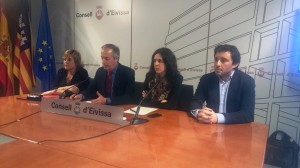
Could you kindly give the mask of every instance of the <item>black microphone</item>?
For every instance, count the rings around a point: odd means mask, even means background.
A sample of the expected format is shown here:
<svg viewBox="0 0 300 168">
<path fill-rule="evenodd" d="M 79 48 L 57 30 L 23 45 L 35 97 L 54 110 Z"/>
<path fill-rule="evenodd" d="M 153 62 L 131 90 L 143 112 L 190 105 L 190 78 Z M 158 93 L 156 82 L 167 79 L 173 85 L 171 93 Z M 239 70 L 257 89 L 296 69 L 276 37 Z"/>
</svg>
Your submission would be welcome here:
<svg viewBox="0 0 300 168">
<path fill-rule="evenodd" d="M 156 88 L 159 83 L 161 83 L 162 80 L 161 80 L 157 82 L 147 93 L 141 100 L 139 103 L 135 112 L 135 115 L 130 124 L 132 125 L 141 124 L 149 121 L 147 120 L 149 119 L 138 118 L 140 109 L 141 107 L 141 105 L 143 102 L 154 89 L 155 88 Z"/>
<path fill-rule="evenodd" d="M 71 86 L 65 90 L 59 95 L 59 99 L 65 99 L 66 95 L 66 94 L 69 90 L 70 89 L 76 86 L 76 87 L 83 83 L 84 82 L 90 79 L 89 78 L 88 76 L 86 79 L 76 84 Z"/>
<path fill-rule="evenodd" d="M 28 94 L 26 99 L 23 100 L 27 100 L 36 101 L 41 101 L 41 100 L 43 96 L 44 95 L 38 94 Z M 19 97 L 18 99 L 20 99 Z"/>
</svg>

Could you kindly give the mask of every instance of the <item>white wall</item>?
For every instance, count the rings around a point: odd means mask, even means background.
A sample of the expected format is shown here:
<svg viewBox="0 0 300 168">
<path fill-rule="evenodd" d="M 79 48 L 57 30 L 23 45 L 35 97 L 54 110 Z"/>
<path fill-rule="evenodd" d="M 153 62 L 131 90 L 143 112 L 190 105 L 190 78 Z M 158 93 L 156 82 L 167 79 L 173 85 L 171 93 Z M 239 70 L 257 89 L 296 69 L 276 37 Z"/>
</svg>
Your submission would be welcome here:
<svg viewBox="0 0 300 168">
<path fill-rule="evenodd" d="M 58 0 L 47 0 L 49 20 L 51 28 L 52 38 L 54 48 L 54 52 L 57 64 L 57 68 L 61 66 L 62 62 L 62 56 L 65 50 L 69 49 L 74 48 L 75 40 L 74 41 L 75 36 L 74 25 L 74 10 L 75 2 L 72 0 L 66 0 L 62 1 Z M 41 14 L 41 10 L 42 0 L 31 0 L 31 17 L 32 27 L 33 45 L 36 46 L 36 38 L 38 30 L 40 16 Z"/>
<path fill-rule="evenodd" d="M 101 46 L 107 43 L 111 43 L 119 46 L 120 50 L 120 62 L 125 65 L 130 66 L 131 50 L 131 0 L 91 0 L 87 1 L 83 0 L 75 0 L 75 9 L 74 13 L 75 17 L 75 48 L 79 50 L 84 58 L 82 58 L 91 77 L 93 77 L 97 69 L 101 65 L 102 67 L 100 56 Z"/>
</svg>

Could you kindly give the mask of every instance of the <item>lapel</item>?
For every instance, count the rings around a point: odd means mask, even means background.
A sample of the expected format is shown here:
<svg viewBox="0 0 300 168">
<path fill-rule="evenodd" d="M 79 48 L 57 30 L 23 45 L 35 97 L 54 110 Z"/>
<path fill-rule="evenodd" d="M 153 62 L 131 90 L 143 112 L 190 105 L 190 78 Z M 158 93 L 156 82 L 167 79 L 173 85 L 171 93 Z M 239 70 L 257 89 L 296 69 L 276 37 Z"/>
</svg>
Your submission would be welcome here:
<svg viewBox="0 0 300 168">
<path fill-rule="evenodd" d="M 119 62 L 117 69 L 115 73 L 113 84 L 112 89 L 113 92 L 112 93 L 113 95 L 117 93 L 119 92 L 117 91 L 121 89 L 119 87 L 121 84 L 120 83 L 122 76 L 122 66 Z"/>
<path fill-rule="evenodd" d="M 119 86 L 120 80 L 121 76 L 122 77 L 120 73 L 121 73 L 122 69 L 121 65 L 122 66 L 119 62 L 118 68 L 117 68 L 114 80 L 113 85 L 113 89 L 114 91 L 116 87 L 117 90 L 118 87 L 116 86 Z"/>
<path fill-rule="evenodd" d="M 235 70 L 235 71 L 230 82 L 229 89 L 228 87 L 227 100 L 227 105 L 226 107 L 230 106 L 228 104 L 228 102 L 233 102 L 233 100 L 235 97 L 237 92 L 240 90 L 238 80 L 239 82 L 239 75 L 240 77 L 239 73 L 240 74 L 238 70 Z"/>
<path fill-rule="evenodd" d="M 210 95 L 215 95 L 210 99 L 213 99 L 217 106 L 217 109 L 213 109 L 218 111 L 220 102 L 220 89 L 219 82 L 219 78 L 214 72 L 213 81 L 211 82 L 211 86 L 212 84 L 213 86 L 212 94 Z"/>
<path fill-rule="evenodd" d="M 104 94 L 105 93 L 105 89 L 106 75 L 107 71 L 105 69 L 101 69 L 99 73 L 99 78 L 97 86 L 98 88 L 98 92 L 99 90 L 101 94 Z"/>
<path fill-rule="evenodd" d="M 213 72 L 210 74 L 209 75 L 208 80 L 205 85 L 206 85 L 204 89 L 205 89 L 204 94 L 205 92 L 205 98 L 203 98 L 207 101 L 208 107 L 214 108 L 212 109 L 216 112 L 218 112 L 220 99 L 219 84 L 219 79 L 217 75 Z"/>
</svg>

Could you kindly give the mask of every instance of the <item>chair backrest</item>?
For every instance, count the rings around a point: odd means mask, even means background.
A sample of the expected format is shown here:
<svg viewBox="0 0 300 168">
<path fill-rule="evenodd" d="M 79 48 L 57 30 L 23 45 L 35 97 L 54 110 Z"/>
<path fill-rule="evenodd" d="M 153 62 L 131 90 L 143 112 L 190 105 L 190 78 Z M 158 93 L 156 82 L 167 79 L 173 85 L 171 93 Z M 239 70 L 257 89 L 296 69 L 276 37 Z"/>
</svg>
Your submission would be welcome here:
<svg viewBox="0 0 300 168">
<path fill-rule="evenodd" d="M 191 99 L 192 99 L 194 93 L 193 89 L 193 85 L 190 85 L 182 84 L 180 91 L 180 95 L 177 106 L 177 110 L 185 111 L 188 112 L 190 108 Z"/>
<path fill-rule="evenodd" d="M 300 148 L 298 144 L 286 133 L 282 131 L 278 130 L 274 132 L 273 132 L 269 138 L 268 138 L 266 151 L 265 158 L 265 163 L 268 164 L 284 168 L 297 168 L 298 166 L 298 155 Z"/>
<path fill-rule="evenodd" d="M 139 104 L 140 100 L 141 102 L 142 96 L 143 82 L 135 82 L 134 97 L 133 103 L 135 104 Z"/>
</svg>

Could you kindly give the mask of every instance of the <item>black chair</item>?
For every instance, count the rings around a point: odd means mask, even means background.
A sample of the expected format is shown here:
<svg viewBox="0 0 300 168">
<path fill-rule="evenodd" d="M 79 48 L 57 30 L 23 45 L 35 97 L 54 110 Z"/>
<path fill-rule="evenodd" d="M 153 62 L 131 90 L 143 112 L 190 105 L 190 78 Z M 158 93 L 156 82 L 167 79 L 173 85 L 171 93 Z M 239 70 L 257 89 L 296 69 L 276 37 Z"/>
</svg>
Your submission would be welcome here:
<svg viewBox="0 0 300 168">
<path fill-rule="evenodd" d="M 143 82 L 135 82 L 134 97 L 133 103 L 135 104 L 139 104 L 140 100 L 141 102 L 142 96 Z"/>
<path fill-rule="evenodd" d="M 265 164 L 267 164 L 283 168 L 297 168 L 298 166 L 298 156 L 300 148 L 300 146 L 286 133 L 282 131 L 278 130 L 274 132 L 273 132 L 267 141 L 267 144 L 265 156 Z"/>
<path fill-rule="evenodd" d="M 190 109 L 190 106 L 191 100 L 193 96 L 194 92 L 193 89 L 193 85 L 190 85 L 182 84 L 180 91 L 180 95 L 177 106 L 177 110 L 186 111 L 187 113 Z"/>
</svg>

